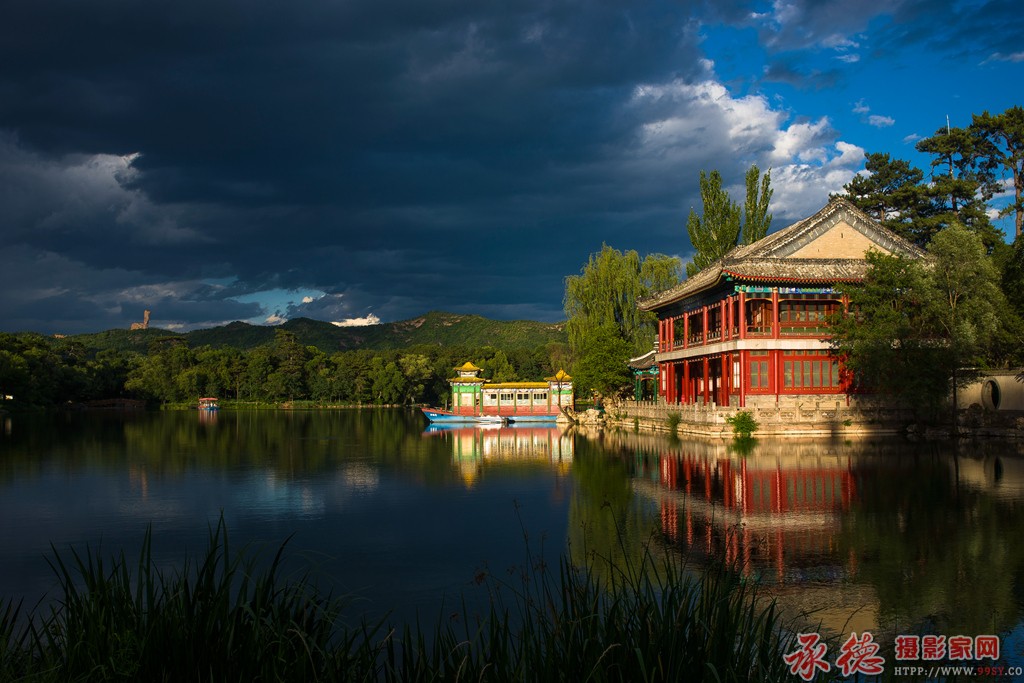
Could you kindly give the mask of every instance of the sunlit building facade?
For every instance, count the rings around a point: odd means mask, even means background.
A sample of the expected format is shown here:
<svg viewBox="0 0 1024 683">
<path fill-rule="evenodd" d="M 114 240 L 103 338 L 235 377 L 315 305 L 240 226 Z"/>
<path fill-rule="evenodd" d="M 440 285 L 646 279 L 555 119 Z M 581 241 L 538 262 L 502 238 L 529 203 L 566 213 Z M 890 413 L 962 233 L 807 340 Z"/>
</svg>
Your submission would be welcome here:
<svg viewBox="0 0 1024 683">
<path fill-rule="evenodd" d="M 658 314 L 657 364 L 659 397 L 669 403 L 700 403 L 744 407 L 750 404 L 843 394 L 849 382 L 838 359 L 830 352 L 827 316 L 849 307 L 840 287 L 863 280 L 868 268 L 865 256 L 869 250 L 912 258 L 922 258 L 924 251 L 888 230 L 844 199 L 834 198 L 820 212 L 749 245 L 738 246 L 699 273 L 675 287 L 640 301 L 639 308 Z"/>
</svg>

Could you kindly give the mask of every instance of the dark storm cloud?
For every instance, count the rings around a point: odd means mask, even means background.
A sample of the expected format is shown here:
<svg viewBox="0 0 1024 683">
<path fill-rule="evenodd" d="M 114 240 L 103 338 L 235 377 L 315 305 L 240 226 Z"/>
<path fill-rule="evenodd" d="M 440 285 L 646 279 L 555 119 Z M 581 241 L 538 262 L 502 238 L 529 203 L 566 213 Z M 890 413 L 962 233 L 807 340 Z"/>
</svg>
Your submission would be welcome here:
<svg viewBox="0 0 1024 683">
<path fill-rule="evenodd" d="M 581 221 L 608 208 L 591 206 L 580 183 L 610 186 L 605 159 L 630 141 L 636 123 L 619 116 L 637 81 L 689 75 L 701 69 L 686 7 L 667 3 L 486 3 L 442 2 L 179 3 L 65 2 L 7 4 L 0 16 L 0 125 L 5 181 L 5 242 L 42 258 L 55 253 L 82 270 L 125 273 L 124 292 L 158 283 L 235 278 L 218 293 L 226 319 L 239 311 L 233 295 L 273 288 L 316 288 L 334 295 L 350 291 L 354 311 L 374 301 L 402 315 L 394 302 L 522 307 L 544 317 L 558 316 L 565 251 Z M 517 287 L 511 277 L 520 269 L 561 275 L 536 288 Z M 93 319 L 111 321 L 132 302 L 107 289 L 104 315 Z M 601 217 L 591 224 L 597 246 L 614 224 Z M 182 320 L 209 320 L 218 313 L 208 305 Z M 90 288 L 68 282 L 55 302 Z M 552 214 L 551 192 L 563 197 Z M 199 309 L 191 293 L 181 301 Z M 32 281 L 36 296 L 47 287 Z M 175 308 L 151 292 L 162 307 Z"/>
<path fill-rule="evenodd" d="M 771 14 L 755 15 L 746 2 L 452 0 L 261 2 L 190 0 L 169 4 L 104 0 L 12 1 L 0 6 L 0 308 L 3 329 L 90 330 L 138 321 L 144 307 L 154 311 L 154 324 L 205 325 L 271 314 L 397 319 L 436 309 L 551 320 L 560 318 L 563 281 L 605 242 L 618 247 L 686 254 L 685 213 L 697 200 L 694 180 L 700 169 L 717 168 L 735 183 L 750 162 L 779 169 L 773 179 L 800 178 L 786 199 L 794 212 L 842 182 L 855 155 L 822 120 L 793 123 L 758 93 L 736 98 L 718 85 L 700 41 L 704 20 L 760 29 L 777 53 L 813 45 L 852 51 L 855 37 L 875 16 L 906 16 L 917 4 L 881 2 L 776 2 Z M 840 77 L 787 54 L 776 59 L 762 80 L 797 80 L 826 88 Z M 294 293 L 294 299 L 268 308 L 240 301 L 269 291 Z"/>
<path fill-rule="evenodd" d="M 834 69 L 823 71 L 804 66 L 795 58 L 776 60 L 767 65 L 762 78 L 766 81 L 786 83 L 799 88 L 806 88 L 821 89 L 833 86 L 841 76 L 839 69 Z"/>
</svg>

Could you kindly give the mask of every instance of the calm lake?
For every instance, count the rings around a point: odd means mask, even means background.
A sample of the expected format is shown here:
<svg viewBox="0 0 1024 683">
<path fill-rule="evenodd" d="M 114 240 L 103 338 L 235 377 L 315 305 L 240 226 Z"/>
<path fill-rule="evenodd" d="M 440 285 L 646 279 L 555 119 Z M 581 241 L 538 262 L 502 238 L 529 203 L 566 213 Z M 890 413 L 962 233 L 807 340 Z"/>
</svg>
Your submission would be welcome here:
<svg viewBox="0 0 1024 683">
<path fill-rule="evenodd" d="M 74 413 L 0 418 L 0 597 L 25 598 L 28 605 L 53 596 L 55 581 L 46 559 L 71 547 L 135 555 L 150 525 L 157 562 L 169 569 L 204 550 L 209 530 L 223 514 L 234 547 L 271 554 L 288 538 L 290 569 L 310 572 L 323 586 L 355 599 L 352 614 L 430 621 L 486 602 L 486 589 L 475 580 L 483 571 L 507 581 L 542 556 L 553 564 L 559 556 L 636 558 L 647 544 L 654 552 L 682 554 L 693 567 L 721 558 L 764 583 L 789 613 L 808 613 L 823 632 L 871 631 L 890 643 L 893 634 L 1001 635 L 1004 663 L 1021 663 L 1024 600 L 1024 458 L 1016 447 L 997 444 L 911 444 L 895 438 L 869 442 L 762 441 L 744 453 L 727 444 L 621 432 L 587 435 L 547 427 L 431 430 L 419 412 L 395 410 L 277 412 Z"/>
</svg>

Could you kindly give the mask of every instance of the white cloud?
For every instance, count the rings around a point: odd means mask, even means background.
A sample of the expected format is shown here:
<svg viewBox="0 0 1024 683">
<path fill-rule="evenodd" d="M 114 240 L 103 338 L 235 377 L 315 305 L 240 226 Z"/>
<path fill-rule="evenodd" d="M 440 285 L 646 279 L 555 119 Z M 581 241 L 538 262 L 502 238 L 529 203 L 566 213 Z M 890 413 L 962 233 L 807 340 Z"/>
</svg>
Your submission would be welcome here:
<svg viewBox="0 0 1024 683">
<path fill-rule="evenodd" d="M 802 218 L 823 207 L 830 192 L 839 192 L 864 163 L 864 148 L 838 139 L 829 117 L 787 124 L 788 113 L 772 107 L 767 99 L 759 95 L 733 97 L 726 87 L 712 79 L 691 84 L 678 81 L 644 85 L 635 89 L 631 105 L 640 112 L 640 146 L 636 155 L 645 162 L 646 177 L 655 177 L 650 167 L 656 167 L 658 176 L 685 183 L 691 190 L 690 206 L 700 201 L 696 194 L 697 170 L 718 169 L 727 181 L 740 181 L 750 163 L 757 163 L 762 169 L 771 168 L 774 191 L 772 209 L 777 217 Z"/>
<path fill-rule="evenodd" d="M 265 318 L 264 323 L 268 325 L 278 325 L 284 323 L 287 319 L 277 314 L 273 314 Z"/>
<path fill-rule="evenodd" d="M 339 327 L 354 327 L 376 325 L 381 322 L 379 317 L 372 313 L 362 318 L 352 318 L 340 321 L 334 321 L 332 324 Z"/>
<path fill-rule="evenodd" d="M 1016 63 L 1024 62 L 1024 52 L 1017 52 L 1008 54 L 1004 54 L 1000 52 L 995 52 L 986 59 L 983 63 L 995 61 L 1011 62 Z"/>
<path fill-rule="evenodd" d="M 828 117 L 824 117 L 816 122 L 798 123 L 778 132 L 771 155 L 773 165 L 783 164 L 794 160 L 802 162 L 809 162 L 816 161 L 823 164 L 827 159 L 829 154 L 823 143 L 827 140 L 831 140 L 833 133 Z"/>
<path fill-rule="evenodd" d="M 891 117 L 875 114 L 871 114 L 871 109 L 863 99 L 857 101 L 852 109 L 853 113 L 859 114 L 861 121 L 871 126 L 878 128 L 889 127 L 895 124 L 895 119 Z"/>
<path fill-rule="evenodd" d="M 822 47 L 838 50 L 847 50 L 860 47 L 859 43 L 847 37 L 840 34 L 833 34 L 823 38 L 820 42 Z"/>
</svg>

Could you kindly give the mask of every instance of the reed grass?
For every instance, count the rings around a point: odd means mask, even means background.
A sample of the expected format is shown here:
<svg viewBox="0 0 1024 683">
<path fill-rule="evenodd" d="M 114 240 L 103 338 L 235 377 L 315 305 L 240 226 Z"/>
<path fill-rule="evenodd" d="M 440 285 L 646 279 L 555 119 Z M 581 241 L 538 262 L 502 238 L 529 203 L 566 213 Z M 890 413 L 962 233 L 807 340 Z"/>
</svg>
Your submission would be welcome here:
<svg viewBox="0 0 1024 683">
<path fill-rule="evenodd" d="M 532 556 L 527 572 L 507 581 L 488 575 L 479 577 L 491 600 L 485 615 L 455 623 L 441 617 L 431 630 L 412 623 L 397 628 L 363 620 L 353 627 L 343 624 L 344 601 L 319 592 L 308 575 L 288 577 L 282 573 L 285 544 L 264 569 L 249 552 L 229 553 L 228 533 L 222 521 L 211 531 L 206 555 L 169 574 L 154 566 L 149 532 L 134 565 L 121 555 L 107 561 L 89 550 L 64 557 L 54 549 L 51 563 L 63 598 L 43 613 L 25 617 L 11 601 L 0 607 L 0 680 L 51 681 L 498 681 L 562 680 L 583 681 L 793 681 L 780 655 L 795 648 L 793 635 L 783 629 L 774 602 L 758 598 L 756 587 L 721 565 L 696 575 L 677 562 L 645 554 L 641 560 L 617 567 L 598 558 L 582 568 L 563 557 L 554 569 Z"/>
</svg>

